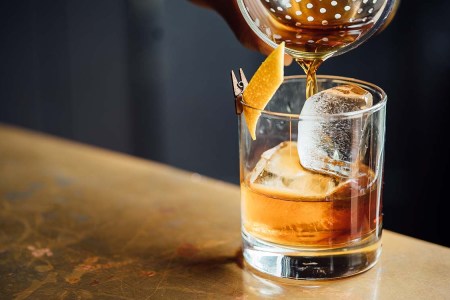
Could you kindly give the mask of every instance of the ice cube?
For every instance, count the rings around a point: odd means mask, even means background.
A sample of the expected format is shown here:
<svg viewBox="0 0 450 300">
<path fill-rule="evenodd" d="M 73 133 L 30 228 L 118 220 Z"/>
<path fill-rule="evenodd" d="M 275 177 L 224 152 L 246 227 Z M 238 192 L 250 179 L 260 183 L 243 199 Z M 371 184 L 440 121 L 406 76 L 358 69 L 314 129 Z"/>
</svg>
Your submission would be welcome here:
<svg viewBox="0 0 450 300">
<path fill-rule="evenodd" d="M 344 85 L 325 90 L 307 99 L 301 112 L 298 127 L 298 141 L 297 146 L 301 164 L 304 168 L 323 173 L 331 174 L 345 177 L 349 177 L 352 173 L 360 155 L 360 150 L 366 124 L 367 123 L 365 117 L 361 115 L 344 118 L 333 118 L 333 114 L 352 112 L 357 111 L 371 107 L 373 103 L 373 99 L 371 93 L 357 86 L 349 85 Z M 319 122 L 315 117 L 320 116 Z"/>
<path fill-rule="evenodd" d="M 295 142 L 283 142 L 277 146 L 263 153 L 260 160 L 255 167 L 250 176 L 250 185 L 255 189 L 265 193 L 283 198 L 291 198 L 295 199 L 302 198 L 324 198 L 332 193 L 339 184 L 338 180 L 332 177 L 309 171 L 303 168 L 300 163 L 297 151 L 297 146 Z"/>
</svg>

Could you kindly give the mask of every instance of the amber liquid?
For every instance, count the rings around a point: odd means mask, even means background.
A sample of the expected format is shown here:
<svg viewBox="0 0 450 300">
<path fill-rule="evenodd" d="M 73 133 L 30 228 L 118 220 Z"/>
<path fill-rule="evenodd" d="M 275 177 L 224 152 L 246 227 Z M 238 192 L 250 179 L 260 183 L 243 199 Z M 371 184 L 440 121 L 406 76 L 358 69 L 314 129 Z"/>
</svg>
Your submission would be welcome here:
<svg viewBox="0 0 450 300">
<path fill-rule="evenodd" d="M 313 201 L 301 199 L 284 199 L 275 197 L 253 189 L 245 183 L 241 184 L 242 191 L 242 206 L 244 225 L 246 231 L 253 236 L 265 241 L 283 245 L 298 246 L 317 246 L 341 247 L 350 243 L 368 238 L 376 229 L 379 220 L 378 210 L 376 206 L 377 190 L 373 190 L 363 195 L 353 197 L 349 196 L 331 201 L 324 199 Z"/>
<path fill-rule="evenodd" d="M 277 26 L 277 30 L 282 34 L 276 36 L 282 36 L 287 48 L 294 50 L 294 58 L 304 71 L 307 77 L 306 98 L 310 97 L 318 92 L 316 73 L 322 63 L 340 49 L 356 41 L 357 38 L 371 28 L 373 24 L 362 24 L 346 23 L 334 26 L 313 26 L 303 25 L 301 29 L 297 28 L 291 28 L 273 18 L 272 23 Z M 276 42 L 280 42 L 275 39 Z"/>
<path fill-rule="evenodd" d="M 267 242 L 288 246 L 318 247 L 339 248 L 374 237 L 381 225 L 381 202 L 379 198 L 380 190 L 373 171 L 368 167 L 362 164 L 358 166 L 356 174 L 349 179 L 340 178 L 318 173 L 303 169 L 299 164 L 294 142 L 280 143 L 281 148 L 268 161 L 261 159 L 267 166 L 262 170 L 257 167 L 241 182 L 242 216 L 243 227 L 248 234 Z M 274 173 L 285 174 L 280 176 Z"/>
<path fill-rule="evenodd" d="M 351 0 L 335 1 L 320 1 L 316 0 L 304 1 L 289 1 L 289 4 L 275 1 L 258 0 L 252 5 L 248 2 L 250 12 L 258 18 L 259 28 L 276 43 L 284 41 L 291 54 L 304 70 L 307 77 L 307 88 L 306 92 L 307 98 L 318 92 L 316 76 L 316 71 L 322 62 L 344 47 L 353 43 L 373 27 L 375 23 L 373 19 L 378 11 L 383 7 L 383 1 L 355 1 Z"/>
<path fill-rule="evenodd" d="M 319 92 L 318 89 L 317 78 L 316 74 L 317 70 L 322 63 L 323 61 L 322 59 L 318 59 L 310 60 L 297 58 L 296 60 L 299 65 L 301 66 L 304 71 L 306 75 L 306 89 L 305 93 L 306 95 L 306 99 L 307 99 L 315 94 Z"/>
<path fill-rule="evenodd" d="M 246 231 L 253 236 L 265 241 L 283 245 L 300 246 L 321 246 L 340 247 L 355 241 L 361 241 L 374 233 L 380 221 L 379 208 L 377 204 L 378 191 L 376 187 L 361 195 L 352 196 L 352 186 L 342 191 L 342 197 L 337 197 L 333 200 L 319 199 L 313 201 L 306 199 L 286 199 L 267 194 L 250 186 L 244 181 L 241 185 L 242 191 L 242 199 L 243 225 Z"/>
</svg>

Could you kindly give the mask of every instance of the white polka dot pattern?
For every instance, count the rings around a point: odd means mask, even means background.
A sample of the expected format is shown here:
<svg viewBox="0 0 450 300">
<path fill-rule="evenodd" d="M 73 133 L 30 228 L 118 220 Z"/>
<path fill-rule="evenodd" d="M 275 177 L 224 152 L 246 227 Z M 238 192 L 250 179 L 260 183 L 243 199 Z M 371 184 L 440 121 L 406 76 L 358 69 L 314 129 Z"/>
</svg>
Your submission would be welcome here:
<svg viewBox="0 0 450 300">
<path fill-rule="evenodd" d="M 287 20 L 293 20 L 296 22 L 305 23 L 309 16 L 316 20 L 317 24 L 322 24 L 322 20 L 348 20 L 352 18 L 353 22 L 358 22 L 365 18 L 369 20 L 378 12 L 385 0 L 382 1 L 374 0 L 304 0 L 246 0 L 243 2 L 252 2 L 259 1 L 275 18 L 279 18 Z M 319 12 L 322 17 L 318 18 Z M 337 19 L 336 16 L 342 16 Z"/>
<path fill-rule="evenodd" d="M 353 42 L 370 29 L 379 17 L 384 5 L 387 0 L 242 0 L 247 8 L 249 14 L 255 25 L 271 39 L 277 43 L 285 41 L 286 47 L 305 52 L 333 52 L 329 49 L 337 49 Z M 267 15 L 271 16 L 270 20 Z"/>
</svg>

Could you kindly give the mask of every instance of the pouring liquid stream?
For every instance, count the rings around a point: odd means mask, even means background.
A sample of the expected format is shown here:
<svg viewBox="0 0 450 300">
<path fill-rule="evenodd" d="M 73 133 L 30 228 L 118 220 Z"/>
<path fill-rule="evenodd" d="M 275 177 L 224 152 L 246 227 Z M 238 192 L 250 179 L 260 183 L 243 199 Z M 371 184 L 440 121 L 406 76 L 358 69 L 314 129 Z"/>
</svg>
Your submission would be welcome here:
<svg viewBox="0 0 450 300">
<path fill-rule="evenodd" d="M 319 92 L 318 88 L 316 72 L 324 60 L 320 59 L 309 59 L 296 58 L 295 60 L 300 66 L 304 71 L 306 75 L 306 99 L 307 99 Z M 293 142 L 292 133 L 292 119 L 290 118 L 289 142 Z M 289 156 L 292 157 L 292 153 L 290 150 Z"/>
<path fill-rule="evenodd" d="M 318 89 L 316 73 L 319 66 L 323 63 L 323 59 L 314 59 L 310 60 L 298 58 L 297 57 L 296 61 L 301 67 L 304 71 L 306 75 L 306 99 L 310 98 L 310 97 L 319 92 Z"/>
<path fill-rule="evenodd" d="M 307 1 L 295 0 L 237 0 L 242 12 L 247 21 L 258 36 L 273 46 L 285 42 L 286 52 L 294 58 L 306 74 L 306 88 L 305 95 L 307 99 L 319 92 L 316 73 L 321 64 L 329 58 L 347 51 L 352 47 L 364 41 L 366 37 L 373 33 L 374 28 L 380 19 L 386 22 L 387 15 L 391 12 L 395 13 L 394 2 L 398 4 L 399 0 L 351 0 L 333 1 L 311 0 Z M 288 139 L 292 142 L 292 136 Z"/>
<path fill-rule="evenodd" d="M 238 0 L 238 4 L 248 23 L 258 36 L 273 46 L 285 42 L 286 52 L 292 56 L 303 69 L 307 77 L 307 84 L 306 97 L 308 98 L 318 92 L 316 78 L 316 72 L 321 63 L 328 58 L 347 51 L 352 47 L 364 41 L 366 36 L 372 34 L 374 27 L 380 19 L 386 21 L 387 13 L 394 11 L 393 6 L 399 0 L 351 0 L 333 1 L 311 0 L 306 1 L 296 0 Z"/>
</svg>

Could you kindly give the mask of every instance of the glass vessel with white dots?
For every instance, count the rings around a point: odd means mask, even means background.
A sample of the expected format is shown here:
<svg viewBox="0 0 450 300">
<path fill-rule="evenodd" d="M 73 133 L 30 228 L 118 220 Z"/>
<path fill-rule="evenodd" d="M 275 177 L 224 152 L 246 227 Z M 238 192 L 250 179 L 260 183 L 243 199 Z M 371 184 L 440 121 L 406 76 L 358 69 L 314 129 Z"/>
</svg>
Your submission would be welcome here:
<svg viewBox="0 0 450 300">
<path fill-rule="evenodd" d="M 389 23 L 397 8 L 400 0 L 236 0 L 245 19 L 254 32 L 264 41 L 273 47 L 284 41 L 286 45 L 286 52 L 292 56 L 304 70 L 307 76 L 307 84 L 306 91 L 308 97 L 318 92 L 315 73 L 323 61 L 330 57 L 344 53 L 358 46 L 380 29 L 385 27 Z"/>
<path fill-rule="evenodd" d="M 390 0 L 257 0 L 238 0 L 244 16 L 249 24 L 259 37 L 274 47 L 282 41 L 286 42 L 286 51 L 295 58 L 308 59 L 325 59 L 331 56 L 346 52 L 360 44 L 372 35 L 384 23 L 393 10 L 395 1 Z"/>
</svg>

